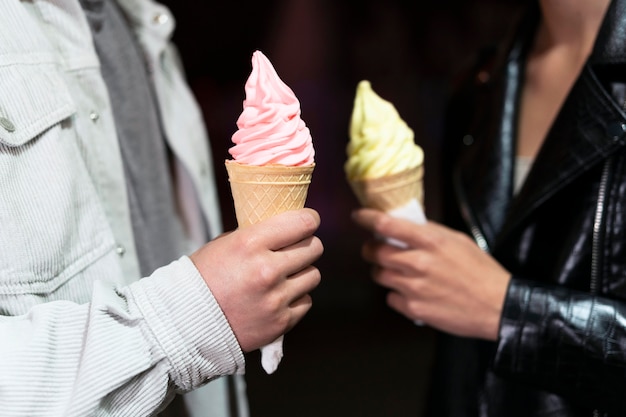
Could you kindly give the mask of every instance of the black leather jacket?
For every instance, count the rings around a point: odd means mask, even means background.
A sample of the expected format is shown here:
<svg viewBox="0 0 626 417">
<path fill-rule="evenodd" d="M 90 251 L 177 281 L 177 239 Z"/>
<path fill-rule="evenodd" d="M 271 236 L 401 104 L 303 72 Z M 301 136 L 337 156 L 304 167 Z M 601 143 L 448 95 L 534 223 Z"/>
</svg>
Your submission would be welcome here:
<svg viewBox="0 0 626 417">
<path fill-rule="evenodd" d="M 482 248 L 499 260 L 514 275 L 504 305 L 498 343 L 490 343 L 442 335 L 434 374 L 429 415 L 441 417 L 456 416 L 626 416 L 626 118 L 625 107 L 626 59 L 626 0 L 612 1 L 592 54 L 553 125 L 520 192 L 513 197 L 513 175 L 517 113 L 524 58 L 536 26 L 537 10 L 527 15 L 509 46 L 486 57 L 456 97 L 449 112 L 446 157 L 454 156 L 454 163 L 443 166 L 454 175 L 448 187 L 454 193 L 446 221 L 461 222 Z"/>
</svg>

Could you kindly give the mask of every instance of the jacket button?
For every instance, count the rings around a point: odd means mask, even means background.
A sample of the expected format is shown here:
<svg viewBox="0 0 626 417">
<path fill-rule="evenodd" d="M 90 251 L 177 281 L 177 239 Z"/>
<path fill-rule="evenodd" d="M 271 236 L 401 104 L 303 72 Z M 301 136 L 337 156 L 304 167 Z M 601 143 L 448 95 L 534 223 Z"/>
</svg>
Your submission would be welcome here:
<svg viewBox="0 0 626 417">
<path fill-rule="evenodd" d="M 490 73 L 484 70 L 482 70 L 477 74 L 476 78 L 479 84 L 485 84 L 489 81 L 491 77 Z"/>
<path fill-rule="evenodd" d="M 15 131 L 15 127 L 13 123 L 8 119 L 4 117 L 0 117 L 0 126 L 8 132 L 13 132 Z"/>
<path fill-rule="evenodd" d="M 612 139 L 616 141 L 622 138 L 626 132 L 626 124 L 621 122 L 613 122 L 608 125 L 606 129 L 608 134 Z"/>
<path fill-rule="evenodd" d="M 118 245 L 116 248 L 116 252 L 118 256 L 123 257 L 126 252 L 126 250 L 122 245 Z"/>
<path fill-rule="evenodd" d="M 473 144 L 474 142 L 474 138 L 472 135 L 466 134 L 468 135 L 463 136 L 462 141 L 464 145 L 469 146 Z"/>
<path fill-rule="evenodd" d="M 158 13 L 153 16 L 153 21 L 155 24 L 162 25 L 168 22 L 169 21 L 169 17 L 167 14 L 163 13 Z"/>
</svg>

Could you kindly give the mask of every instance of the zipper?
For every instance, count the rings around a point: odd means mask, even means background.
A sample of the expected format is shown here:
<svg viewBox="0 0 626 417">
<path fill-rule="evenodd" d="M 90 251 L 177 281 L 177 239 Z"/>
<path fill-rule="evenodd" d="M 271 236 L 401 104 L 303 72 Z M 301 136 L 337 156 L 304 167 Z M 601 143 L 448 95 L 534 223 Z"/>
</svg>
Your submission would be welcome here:
<svg viewBox="0 0 626 417">
<path fill-rule="evenodd" d="M 612 165 L 612 158 L 609 158 L 604 164 L 599 187 L 596 209 L 593 226 L 592 245 L 591 273 L 590 286 L 590 291 L 593 296 L 599 293 L 600 267 L 600 253 L 601 247 L 602 231 L 605 219 L 604 217 L 606 205 L 606 191 L 608 182 L 608 178 Z M 600 417 L 601 413 L 598 409 L 594 409 L 591 417 Z"/>
<path fill-rule="evenodd" d="M 598 294 L 599 290 L 598 286 L 599 282 L 600 264 L 599 260 L 602 228 L 604 223 L 604 216 L 606 201 L 606 190 L 608 182 L 608 178 L 612 165 L 612 158 L 610 158 L 604 163 L 599 189 L 593 227 L 590 290 L 591 294 Z M 460 205 L 461 213 L 474 239 L 480 248 L 485 252 L 490 253 L 490 248 L 482 232 L 473 218 L 460 187 L 457 184 L 457 195 Z M 601 417 L 601 412 L 596 408 L 592 413 L 592 417 Z"/>
<path fill-rule="evenodd" d="M 606 196 L 606 190 L 608 181 L 608 177 L 612 164 L 612 160 L 610 157 L 605 163 L 603 169 L 599 188 L 595 215 L 593 227 L 592 246 L 591 274 L 590 287 L 590 292 L 593 294 L 598 294 L 599 290 L 598 286 L 600 270 L 600 250 L 602 227 L 603 227 Z"/>
<path fill-rule="evenodd" d="M 600 262 L 599 258 L 600 254 L 600 244 L 602 228 L 604 221 L 604 213 L 606 206 L 606 191 L 609 173 L 613 164 L 613 158 L 608 158 L 604 164 L 599 189 L 593 228 L 592 245 L 591 275 L 590 286 L 590 291 L 592 295 L 598 294 L 599 290 L 598 286 L 600 277 Z M 596 408 L 592 413 L 592 417 L 601 417 L 600 411 Z M 626 100 L 622 100 L 622 110 L 626 110 Z"/>
<path fill-rule="evenodd" d="M 484 236 L 478 227 L 473 221 L 466 217 L 466 223 L 467 221 L 471 233 L 473 237 L 480 249 L 489 254 L 490 250 L 486 240 Z"/>
<path fill-rule="evenodd" d="M 486 239 L 484 235 L 473 218 L 471 214 L 465 198 L 463 193 L 461 190 L 459 185 L 457 184 L 455 188 L 457 196 L 460 206 L 461 214 L 468 227 L 473 238 L 481 250 L 487 253 L 490 253 L 490 249 Z"/>
</svg>

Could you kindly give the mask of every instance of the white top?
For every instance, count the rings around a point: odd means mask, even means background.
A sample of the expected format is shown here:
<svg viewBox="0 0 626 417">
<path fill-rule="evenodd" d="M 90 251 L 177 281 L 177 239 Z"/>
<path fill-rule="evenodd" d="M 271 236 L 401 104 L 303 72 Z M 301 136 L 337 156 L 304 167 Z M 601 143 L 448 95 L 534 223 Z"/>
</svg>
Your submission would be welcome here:
<svg viewBox="0 0 626 417">
<path fill-rule="evenodd" d="M 531 157 L 517 156 L 515 161 L 514 174 L 514 195 L 516 195 L 520 190 L 534 161 L 535 160 Z"/>
</svg>

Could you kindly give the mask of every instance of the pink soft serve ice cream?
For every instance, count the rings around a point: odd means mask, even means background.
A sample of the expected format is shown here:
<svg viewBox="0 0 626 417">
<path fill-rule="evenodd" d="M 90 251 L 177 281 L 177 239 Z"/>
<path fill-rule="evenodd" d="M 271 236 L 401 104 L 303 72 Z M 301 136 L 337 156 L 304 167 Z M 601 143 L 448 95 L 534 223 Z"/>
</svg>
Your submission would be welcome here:
<svg viewBox="0 0 626 417">
<path fill-rule="evenodd" d="M 228 150 L 235 161 L 241 164 L 261 166 L 269 165 L 301 166 L 314 164 L 314 151 L 310 131 L 300 116 L 301 112 L 300 103 L 294 93 L 279 77 L 272 64 L 262 52 L 254 51 L 252 58 L 252 71 L 245 85 L 246 98 L 243 102 L 243 110 L 237 121 L 238 130 L 232 135 L 233 147 Z"/>
</svg>

